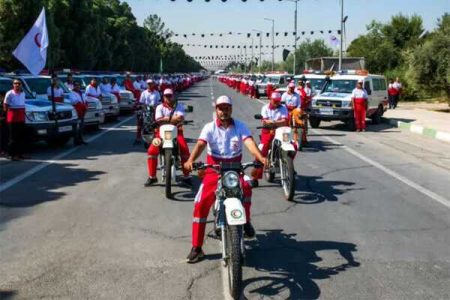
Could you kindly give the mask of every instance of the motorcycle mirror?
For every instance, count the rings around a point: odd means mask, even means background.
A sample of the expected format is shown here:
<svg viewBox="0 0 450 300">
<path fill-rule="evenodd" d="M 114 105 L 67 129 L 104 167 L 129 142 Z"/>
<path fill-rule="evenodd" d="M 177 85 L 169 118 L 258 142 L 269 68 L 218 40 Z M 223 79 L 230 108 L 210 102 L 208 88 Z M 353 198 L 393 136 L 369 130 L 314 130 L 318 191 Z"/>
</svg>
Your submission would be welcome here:
<svg viewBox="0 0 450 300">
<path fill-rule="evenodd" d="M 260 114 L 255 114 L 254 117 L 254 119 L 261 120 L 262 119 L 262 115 Z"/>
<path fill-rule="evenodd" d="M 187 105 L 185 110 L 187 111 L 185 112 L 193 112 L 193 106 Z"/>
</svg>

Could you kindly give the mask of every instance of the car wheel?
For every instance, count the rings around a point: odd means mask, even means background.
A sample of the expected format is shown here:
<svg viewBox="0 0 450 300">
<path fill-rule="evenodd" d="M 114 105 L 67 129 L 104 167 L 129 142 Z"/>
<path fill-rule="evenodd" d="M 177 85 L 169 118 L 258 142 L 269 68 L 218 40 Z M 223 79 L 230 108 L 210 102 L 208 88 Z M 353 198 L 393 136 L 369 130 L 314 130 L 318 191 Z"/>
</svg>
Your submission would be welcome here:
<svg viewBox="0 0 450 300">
<path fill-rule="evenodd" d="M 321 120 L 315 117 L 310 116 L 309 118 L 309 122 L 312 128 L 318 128 L 320 125 Z"/>
<path fill-rule="evenodd" d="M 382 106 L 379 106 L 378 108 L 371 117 L 372 121 L 372 124 L 377 124 L 381 123 L 381 117 L 383 113 L 383 109 Z"/>
</svg>

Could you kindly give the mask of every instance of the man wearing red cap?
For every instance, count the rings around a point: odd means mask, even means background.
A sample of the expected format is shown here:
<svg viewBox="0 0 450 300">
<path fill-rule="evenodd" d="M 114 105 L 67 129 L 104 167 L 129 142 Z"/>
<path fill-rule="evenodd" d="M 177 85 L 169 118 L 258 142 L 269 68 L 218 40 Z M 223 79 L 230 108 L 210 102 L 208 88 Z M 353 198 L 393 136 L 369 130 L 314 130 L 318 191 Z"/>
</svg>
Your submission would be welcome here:
<svg viewBox="0 0 450 300">
<path fill-rule="evenodd" d="M 184 106 L 177 104 L 173 95 L 173 91 L 170 89 L 166 89 L 163 94 L 164 100 L 162 104 L 160 104 L 156 107 L 155 118 L 156 122 L 160 124 L 169 123 L 178 127 L 177 143 L 179 148 L 181 163 L 184 164 L 189 157 L 189 149 L 185 140 L 182 126 L 184 119 Z M 148 168 L 148 174 L 149 176 L 144 186 L 150 186 L 157 182 L 156 174 L 157 168 L 157 160 L 160 150 L 161 141 L 158 129 L 155 134 L 155 137 L 152 143 L 148 149 L 148 158 L 147 162 Z M 183 167 L 184 183 L 190 185 L 189 171 Z"/>
<path fill-rule="evenodd" d="M 363 89 L 363 80 L 358 80 L 356 87 L 352 92 L 351 99 L 354 112 L 355 127 L 357 132 L 364 131 L 366 130 L 366 113 L 368 106 L 368 95 L 365 89 Z"/>
<path fill-rule="evenodd" d="M 261 152 L 264 157 L 267 157 L 270 146 L 273 139 L 275 135 L 275 129 L 279 127 L 286 126 L 288 125 L 288 112 L 287 107 L 281 104 L 281 94 L 278 92 L 273 92 L 270 96 L 270 102 L 262 107 L 261 111 L 262 119 L 263 126 L 271 127 L 271 129 L 265 128 L 261 129 L 261 134 L 260 147 L 262 146 Z M 252 171 L 252 186 L 256 188 L 259 184 L 257 180 L 262 178 L 263 173 L 263 169 L 258 168 Z"/>
<path fill-rule="evenodd" d="M 266 165 L 266 161 L 255 143 L 247 126 L 242 122 L 231 117 L 232 111 L 232 100 L 227 96 L 221 96 L 215 101 L 216 120 L 205 125 L 201 132 L 200 136 L 194 149 L 191 155 L 185 164 L 186 170 L 192 170 L 192 166 L 207 146 L 207 164 L 218 164 L 222 162 L 241 162 L 243 145 L 245 145 L 251 154 L 258 160 Z M 214 203 L 215 199 L 215 192 L 217 188 L 218 174 L 212 170 L 207 170 L 195 199 L 192 229 L 192 248 L 187 258 L 187 263 L 195 263 L 204 256 L 202 248 L 207 218 L 211 207 Z M 240 179 L 243 190 L 244 202 L 243 203 L 248 222 L 244 226 L 244 232 L 247 237 L 255 237 L 255 231 L 250 222 L 250 215 L 251 197 L 252 193 L 250 184 L 241 177 Z"/>
</svg>

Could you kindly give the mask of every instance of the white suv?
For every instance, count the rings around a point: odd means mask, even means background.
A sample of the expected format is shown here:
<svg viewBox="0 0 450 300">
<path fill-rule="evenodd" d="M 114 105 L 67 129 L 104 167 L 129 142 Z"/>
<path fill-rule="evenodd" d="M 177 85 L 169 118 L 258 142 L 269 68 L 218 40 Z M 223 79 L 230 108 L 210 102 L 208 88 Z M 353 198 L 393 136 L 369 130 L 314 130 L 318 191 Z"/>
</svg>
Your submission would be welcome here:
<svg viewBox="0 0 450 300">
<path fill-rule="evenodd" d="M 309 120 L 312 127 L 315 128 L 319 127 L 321 121 L 341 120 L 345 122 L 350 130 L 354 130 L 354 116 L 353 109 L 351 105 L 351 94 L 356 85 L 359 79 L 364 81 L 364 87 L 369 95 L 369 99 L 367 117 L 371 118 L 374 124 L 379 123 L 383 114 L 386 110 L 387 104 L 387 88 L 385 76 L 379 75 L 365 74 L 357 75 L 339 74 L 327 79 L 325 84 L 320 94 L 316 95 L 312 100 Z"/>
</svg>

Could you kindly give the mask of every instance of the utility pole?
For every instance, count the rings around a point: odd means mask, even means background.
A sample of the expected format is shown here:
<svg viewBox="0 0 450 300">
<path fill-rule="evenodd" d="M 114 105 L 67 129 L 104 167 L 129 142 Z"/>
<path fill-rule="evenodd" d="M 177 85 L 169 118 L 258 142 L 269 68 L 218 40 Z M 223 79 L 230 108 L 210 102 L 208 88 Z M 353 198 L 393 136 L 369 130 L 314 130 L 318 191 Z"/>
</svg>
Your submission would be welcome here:
<svg viewBox="0 0 450 300">
<path fill-rule="evenodd" d="M 251 58 L 251 73 L 253 73 L 253 67 L 254 51 L 254 40 L 252 36 L 252 43 Z"/>
<path fill-rule="evenodd" d="M 261 73 L 261 66 L 262 60 L 261 62 L 262 56 L 262 33 L 264 33 L 260 30 L 253 29 L 251 30 L 259 33 L 259 52 L 258 69 L 259 73 Z"/>
<path fill-rule="evenodd" d="M 343 46 L 343 36 L 344 18 L 344 0 L 340 0 L 341 4 L 341 17 L 340 42 L 339 61 L 339 66 L 338 70 L 341 71 L 342 69 L 342 64 Z"/>
<path fill-rule="evenodd" d="M 275 47 L 274 38 L 274 28 L 275 20 L 273 19 L 268 18 L 264 18 L 265 20 L 273 22 L 272 23 L 272 73 L 274 70 L 274 51 Z"/>
</svg>

